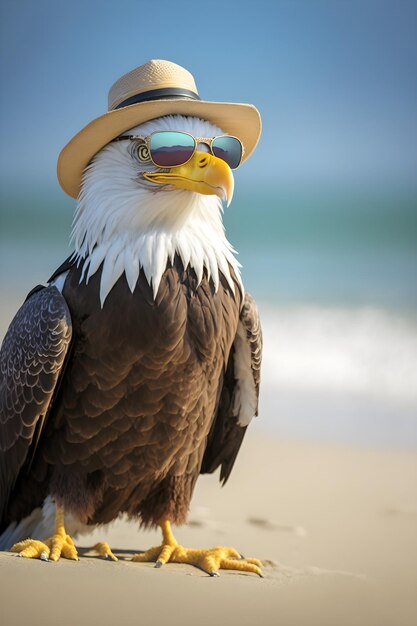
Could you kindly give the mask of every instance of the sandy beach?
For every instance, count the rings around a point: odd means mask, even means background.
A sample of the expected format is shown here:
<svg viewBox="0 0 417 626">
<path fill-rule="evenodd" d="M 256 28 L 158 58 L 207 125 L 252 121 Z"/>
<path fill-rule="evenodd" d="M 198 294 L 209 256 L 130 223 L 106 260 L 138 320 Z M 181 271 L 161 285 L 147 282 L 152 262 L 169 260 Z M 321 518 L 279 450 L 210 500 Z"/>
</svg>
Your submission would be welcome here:
<svg viewBox="0 0 417 626">
<path fill-rule="evenodd" d="M 417 623 L 416 581 L 417 577 L 417 510 L 415 498 L 415 478 L 417 474 L 417 453 L 403 450 L 377 450 L 284 441 L 250 432 L 229 483 L 221 490 L 216 476 L 202 476 L 199 481 L 190 513 L 188 526 L 177 529 L 177 540 L 188 546 L 233 545 L 246 556 L 256 556 L 264 561 L 264 578 L 228 571 L 213 579 L 191 566 L 169 564 L 160 569 L 128 561 L 133 553 L 159 543 L 159 532 L 138 531 L 137 525 L 120 519 L 108 529 L 97 529 L 93 536 L 79 538 L 80 562 L 47 563 L 18 558 L 9 553 L 0 553 L 1 623 L 5 625 L 142 624 L 207 624 L 314 625 L 403 626 Z M 104 538 L 120 559 L 117 563 L 104 561 L 89 552 L 87 547 Z"/>
</svg>

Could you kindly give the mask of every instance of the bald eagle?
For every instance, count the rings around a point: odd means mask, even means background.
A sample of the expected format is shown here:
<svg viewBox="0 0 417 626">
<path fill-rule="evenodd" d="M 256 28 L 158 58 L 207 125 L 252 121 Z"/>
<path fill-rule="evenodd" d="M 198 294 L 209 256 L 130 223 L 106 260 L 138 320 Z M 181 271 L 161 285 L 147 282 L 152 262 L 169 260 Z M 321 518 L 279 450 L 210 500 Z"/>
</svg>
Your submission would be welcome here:
<svg viewBox="0 0 417 626">
<path fill-rule="evenodd" d="M 234 548 L 189 550 L 177 544 L 169 523 L 184 524 L 195 484 L 200 473 L 212 473 L 220 466 L 220 481 L 227 482 L 251 417 L 257 414 L 261 356 L 261 330 L 255 302 L 244 290 L 234 251 L 226 237 L 222 220 L 222 200 L 231 203 L 234 183 L 232 171 L 222 159 L 211 154 L 209 142 L 201 139 L 191 160 L 177 168 L 156 167 L 142 138 L 160 130 L 177 130 L 203 139 L 223 135 L 223 130 L 204 120 L 192 116 L 168 115 L 140 124 L 99 150 L 85 170 L 73 225 L 74 254 L 54 273 L 46 287 L 38 286 L 31 292 L 13 320 L 3 341 L 0 358 L 0 547 L 27 557 L 56 560 L 62 557 L 78 559 L 71 534 L 110 522 L 123 513 L 144 525 L 162 527 L 163 543 L 133 557 L 135 561 L 154 561 L 158 566 L 169 561 L 194 564 L 214 576 L 221 567 L 261 573 L 259 560 L 242 558 Z M 116 559 L 107 543 L 96 545 L 101 555 Z"/>
</svg>

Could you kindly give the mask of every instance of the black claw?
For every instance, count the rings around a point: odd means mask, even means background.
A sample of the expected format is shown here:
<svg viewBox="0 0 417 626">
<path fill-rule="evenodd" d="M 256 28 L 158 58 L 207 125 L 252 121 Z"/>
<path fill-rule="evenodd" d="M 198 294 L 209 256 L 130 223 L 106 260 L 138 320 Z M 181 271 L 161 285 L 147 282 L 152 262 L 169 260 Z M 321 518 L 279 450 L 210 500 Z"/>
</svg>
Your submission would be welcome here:
<svg viewBox="0 0 417 626">
<path fill-rule="evenodd" d="M 212 577 L 219 577 L 219 573 L 216 571 L 211 571 L 213 572 L 209 572 L 209 575 Z"/>
<path fill-rule="evenodd" d="M 159 568 L 162 567 L 163 563 L 159 560 L 157 560 L 155 564 L 155 568 Z"/>
</svg>

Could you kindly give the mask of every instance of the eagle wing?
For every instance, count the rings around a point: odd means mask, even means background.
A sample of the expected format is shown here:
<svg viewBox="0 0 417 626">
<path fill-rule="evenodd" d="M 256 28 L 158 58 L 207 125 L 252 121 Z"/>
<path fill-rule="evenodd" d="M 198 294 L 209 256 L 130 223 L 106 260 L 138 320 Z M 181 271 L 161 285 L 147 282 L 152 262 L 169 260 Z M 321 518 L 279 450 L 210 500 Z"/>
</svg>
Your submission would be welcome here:
<svg viewBox="0 0 417 626">
<path fill-rule="evenodd" d="M 33 457 L 61 373 L 72 335 L 71 316 L 64 298 L 55 287 L 38 287 L 31 292 L 11 323 L 3 342 L 0 353 L 0 525 L 7 507 L 8 501 L 20 471 L 25 462 L 30 462 Z"/>
<path fill-rule="evenodd" d="M 217 413 L 210 432 L 200 472 L 205 473 L 212 473 L 221 464 L 220 479 L 224 485 L 230 474 L 242 442 L 247 427 L 253 416 L 258 414 L 258 406 L 262 352 L 262 334 L 257 306 L 252 296 L 246 294 L 243 307 L 241 311 L 237 331 L 229 357 L 220 393 Z"/>
</svg>

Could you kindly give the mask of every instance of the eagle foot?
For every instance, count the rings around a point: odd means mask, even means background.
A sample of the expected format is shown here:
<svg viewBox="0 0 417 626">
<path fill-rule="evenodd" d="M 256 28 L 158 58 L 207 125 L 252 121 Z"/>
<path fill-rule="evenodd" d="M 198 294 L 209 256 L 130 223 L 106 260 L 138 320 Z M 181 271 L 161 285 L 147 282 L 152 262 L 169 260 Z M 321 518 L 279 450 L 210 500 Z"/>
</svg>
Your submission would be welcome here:
<svg viewBox="0 0 417 626">
<path fill-rule="evenodd" d="M 17 543 L 12 546 L 11 551 L 18 553 L 19 556 L 29 558 L 38 558 L 44 561 L 58 561 L 61 557 L 72 560 L 78 560 L 78 554 L 73 541 L 71 537 L 66 533 L 64 525 L 64 509 L 57 506 L 56 510 L 55 525 L 55 532 L 51 537 L 43 541 L 28 539 Z"/>
<path fill-rule="evenodd" d="M 251 558 L 247 559 L 243 558 L 234 548 L 217 546 L 217 547 L 206 549 L 189 549 L 179 545 L 175 539 L 171 530 L 169 522 L 164 522 L 161 526 L 163 533 L 163 544 L 136 555 L 131 560 L 135 562 L 155 562 L 155 567 L 159 568 L 167 562 L 176 563 L 183 563 L 193 565 L 201 569 L 211 576 L 219 576 L 218 571 L 221 569 L 235 570 L 254 573 L 262 578 L 261 563 L 258 559 Z"/>
<path fill-rule="evenodd" d="M 58 561 L 61 557 L 72 560 L 79 560 L 77 550 L 71 537 L 66 532 L 64 524 L 64 509 L 57 506 L 56 510 L 55 527 L 55 533 L 49 538 L 43 541 L 31 539 L 27 539 L 13 545 L 11 549 L 12 552 L 18 553 L 18 556 L 29 558 L 38 558 L 44 561 Z M 92 550 L 96 552 L 102 557 L 109 560 L 114 561 L 118 560 L 111 550 L 108 542 L 99 542 L 93 546 Z"/>
<path fill-rule="evenodd" d="M 73 541 L 71 537 L 65 533 L 56 533 L 51 537 L 43 541 L 35 540 L 30 538 L 12 545 L 11 551 L 17 553 L 20 557 L 31 558 L 37 558 L 44 561 L 58 561 L 61 557 L 72 560 L 78 560 L 78 554 Z"/>
</svg>

